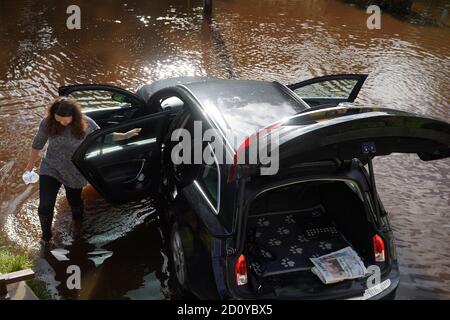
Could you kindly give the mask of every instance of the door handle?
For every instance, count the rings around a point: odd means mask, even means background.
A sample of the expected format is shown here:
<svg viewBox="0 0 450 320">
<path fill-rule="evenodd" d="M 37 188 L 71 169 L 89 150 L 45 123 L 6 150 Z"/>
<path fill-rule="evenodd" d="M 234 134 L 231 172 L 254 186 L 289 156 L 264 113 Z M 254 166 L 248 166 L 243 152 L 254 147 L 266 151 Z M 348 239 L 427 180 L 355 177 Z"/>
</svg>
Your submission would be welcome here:
<svg viewBox="0 0 450 320">
<path fill-rule="evenodd" d="M 108 121 L 107 120 L 106 125 L 116 125 L 121 123 L 117 121 L 116 121 Z"/>
</svg>

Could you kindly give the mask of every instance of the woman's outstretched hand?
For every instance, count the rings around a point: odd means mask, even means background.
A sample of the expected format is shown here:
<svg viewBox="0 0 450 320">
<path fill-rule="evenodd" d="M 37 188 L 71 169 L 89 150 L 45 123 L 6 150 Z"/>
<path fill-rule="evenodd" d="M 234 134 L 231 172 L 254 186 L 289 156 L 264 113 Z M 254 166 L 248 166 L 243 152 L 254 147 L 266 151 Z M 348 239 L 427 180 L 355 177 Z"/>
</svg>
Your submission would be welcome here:
<svg viewBox="0 0 450 320">
<path fill-rule="evenodd" d="M 136 128 L 124 133 L 120 133 L 116 132 L 112 133 L 112 141 L 117 141 L 126 140 L 138 135 L 142 129 L 143 128 Z"/>
<path fill-rule="evenodd" d="M 143 128 L 135 128 L 125 133 L 126 139 L 129 139 L 135 136 L 139 135 L 139 134 L 142 129 Z"/>
</svg>

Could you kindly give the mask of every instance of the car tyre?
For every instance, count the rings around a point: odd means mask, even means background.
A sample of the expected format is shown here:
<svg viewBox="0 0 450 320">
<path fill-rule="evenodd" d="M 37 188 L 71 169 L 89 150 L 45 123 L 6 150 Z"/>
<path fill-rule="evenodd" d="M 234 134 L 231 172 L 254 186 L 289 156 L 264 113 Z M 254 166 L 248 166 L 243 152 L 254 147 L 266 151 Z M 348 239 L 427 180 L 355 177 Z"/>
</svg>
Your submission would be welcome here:
<svg viewBox="0 0 450 320">
<path fill-rule="evenodd" d="M 172 265 L 178 289 L 184 294 L 188 292 L 187 269 L 185 256 L 185 252 L 181 236 L 178 222 L 174 222 L 171 229 L 170 246 L 170 252 L 172 261 Z"/>
</svg>

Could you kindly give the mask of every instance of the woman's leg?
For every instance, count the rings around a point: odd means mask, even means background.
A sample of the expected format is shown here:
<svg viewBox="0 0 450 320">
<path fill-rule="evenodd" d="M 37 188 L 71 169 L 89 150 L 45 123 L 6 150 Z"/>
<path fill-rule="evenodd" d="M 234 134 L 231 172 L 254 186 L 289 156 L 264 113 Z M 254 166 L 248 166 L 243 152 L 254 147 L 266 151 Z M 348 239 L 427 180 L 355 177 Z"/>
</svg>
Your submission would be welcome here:
<svg viewBox="0 0 450 320">
<path fill-rule="evenodd" d="M 38 213 L 40 221 L 42 233 L 42 240 L 46 241 L 50 240 L 52 236 L 52 232 L 51 230 L 54 212 L 54 208 L 57 196 L 61 183 L 53 177 L 45 175 L 40 175 L 39 190 L 40 200 L 39 202 Z"/>
<path fill-rule="evenodd" d="M 80 189 L 76 189 L 65 186 L 64 185 L 66 192 L 66 197 L 71 207 L 72 212 L 72 216 L 74 220 L 79 220 L 82 218 L 84 210 L 84 206 L 83 201 L 81 196 L 82 192 L 82 188 Z"/>
</svg>

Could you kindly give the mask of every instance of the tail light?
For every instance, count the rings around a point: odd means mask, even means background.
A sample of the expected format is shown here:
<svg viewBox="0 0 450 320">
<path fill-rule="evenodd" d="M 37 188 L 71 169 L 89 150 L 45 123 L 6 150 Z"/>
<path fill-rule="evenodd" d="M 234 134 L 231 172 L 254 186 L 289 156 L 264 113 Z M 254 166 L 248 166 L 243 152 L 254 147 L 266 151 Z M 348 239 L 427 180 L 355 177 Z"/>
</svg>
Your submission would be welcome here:
<svg viewBox="0 0 450 320">
<path fill-rule="evenodd" d="M 257 141 L 270 133 L 270 131 L 278 128 L 282 125 L 285 120 L 281 120 L 276 122 L 275 122 L 268 126 L 252 134 L 245 139 L 237 149 L 234 155 L 233 163 L 229 170 L 227 178 L 228 183 L 232 182 L 235 178 L 238 164 L 241 157 L 245 157 L 245 152 L 249 149 L 251 144 Z"/>
<path fill-rule="evenodd" d="M 385 245 L 383 239 L 377 233 L 374 237 L 373 235 L 373 243 L 375 259 L 376 262 L 385 262 L 386 260 Z"/>
<path fill-rule="evenodd" d="M 235 266 L 236 282 L 238 286 L 244 285 L 248 283 L 246 260 L 245 256 L 242 253 L 237 260 L 235 264 Z"/>
<path fill-rule="evenodd" d="M 238 162 L 239 156 L 240 158 L 249 147 L 251 142 L 255 139 L 256 135 L 257 134 L 255 134 L 246 138 L 243 143 L 239 146 L 234 155 L 234 160 L 232 165 L 229 170 L 227 178 L 227 183 L 228 183 L 232 182 L 235 177 L 237 169 Z"/>
</svg>

